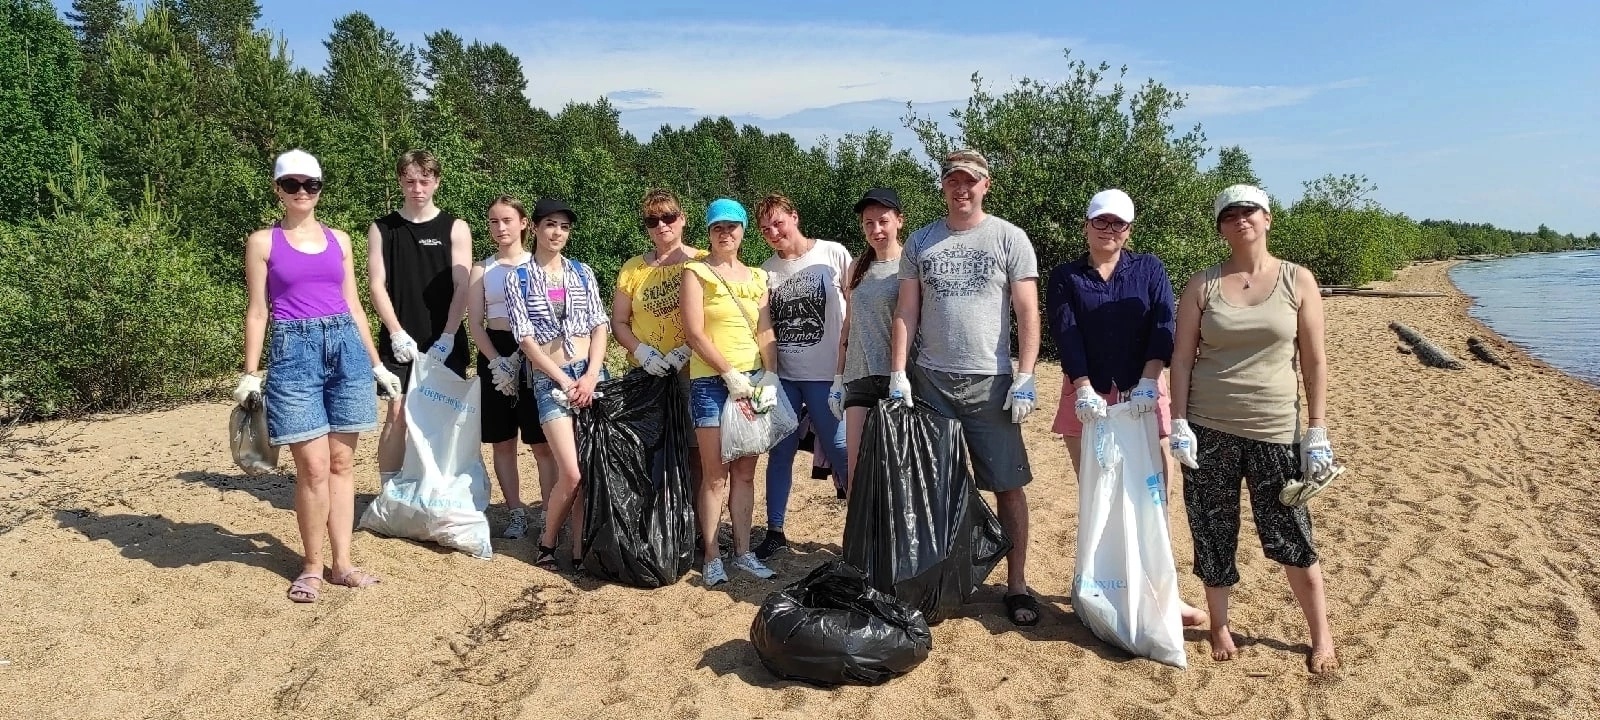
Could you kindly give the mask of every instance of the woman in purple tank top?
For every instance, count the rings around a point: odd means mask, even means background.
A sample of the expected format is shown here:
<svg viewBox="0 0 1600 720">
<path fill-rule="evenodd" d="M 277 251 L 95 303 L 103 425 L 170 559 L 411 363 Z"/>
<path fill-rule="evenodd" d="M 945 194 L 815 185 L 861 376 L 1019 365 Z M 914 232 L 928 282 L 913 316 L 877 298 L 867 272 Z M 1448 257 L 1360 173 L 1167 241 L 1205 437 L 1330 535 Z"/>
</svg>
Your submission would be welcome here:
<svg viewBox="0 0 1600 720">
<path fill-rule="evenodd" d="M 287 592 L 290 601 L 306 603 L 318 599 L 324 578 L 323 544 L 325 539 L 332 550 L 331 582 L 353 588 L 375 584 L 379 578 L 354 566 L 350 552 L 354 523 L 353 455 L 359 433 L 377 428 L 377 408 L 372 379 L 397 396 L 400 381 L 382 365 L 356 292 L 349 236 L 319 224 L 314 214 L 323 185 L 319 161 L 304 151 L 294 149 L 276 158 L 273 188 L 285 212 L 282 220 L 247 237 L 245 262 L 248 299 L 245 321 L 245 371 L 233 395 L 241 404 L 255 396 L 265 403 L 269 440 L 273 446 L 289 445 L 295 464 L 295 509 L 304 551 L 304 565 Z M 265 382 L 257 373 L 270 317 L 272 333 Z"/>
</svg>

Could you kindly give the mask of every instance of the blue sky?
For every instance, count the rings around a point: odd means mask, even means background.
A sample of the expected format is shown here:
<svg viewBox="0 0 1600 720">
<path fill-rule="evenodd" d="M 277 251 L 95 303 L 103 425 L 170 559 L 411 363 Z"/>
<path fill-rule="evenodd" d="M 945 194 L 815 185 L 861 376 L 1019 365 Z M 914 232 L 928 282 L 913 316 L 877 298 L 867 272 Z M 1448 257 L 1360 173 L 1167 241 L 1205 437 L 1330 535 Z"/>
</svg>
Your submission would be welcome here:
<svg viewBox="0 0 1600 720">
<path fill-rule="evenodd" d="M 522 58 L 533 104 L 555 111 L 567 101 L 612 96 L 628 129 L 645 141 L 661 123 L 687 124 L 704 115 L 723 115 L 795 136 L 804 144 L 877 125 L 912 146 L 899 121 L 909 100 L 924 114 L 941 114 L 964 101 L 974 70 L 998 89 L 1023 76 L 1051 80 L 1066 73 L 1065 47 L 1078 59 L 1128 66 L 1130 83 L 1152 78 L 1189 94 L 1191 104 L 1175 120 L 1180 129 L 1200 122 L 1211 146 L 1245 146 L 1268 190 L 1288 202 L 1299 195 L 1302 181 L 1330 173 L 1361 173 L 1378 185 L 1377 200 L 1414 217 L 1452 218 L 1532 231 L 1540 223 L 1582 235 L 1600 230 L 1600 55 L 1595 45 L 1600 3 L 1577 0 L 1253 3 L 1031 1 L 1006 3 L 807 0 L 803 2 L 586 2 L 554 11 L 485 0 L 354 2 L 265 0 L 261 24 L 285 35 L 298 63 L 320 70 L 332 21 L 360 9 L 407 42 L 421 44 L 425 34 L 445 27 L 468 39 L 502 43 Z"/>
</svg>

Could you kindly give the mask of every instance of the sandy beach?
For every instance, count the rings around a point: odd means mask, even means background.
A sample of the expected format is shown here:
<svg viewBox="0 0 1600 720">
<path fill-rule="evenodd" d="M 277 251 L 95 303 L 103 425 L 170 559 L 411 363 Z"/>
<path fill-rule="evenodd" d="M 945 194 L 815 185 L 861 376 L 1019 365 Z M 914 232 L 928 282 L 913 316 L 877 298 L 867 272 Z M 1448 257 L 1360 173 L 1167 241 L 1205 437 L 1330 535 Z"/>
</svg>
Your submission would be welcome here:
<svg viewBox="0 0 1600 720">
<path fill-rule="evenodd" d="M 1002 615 L 1003 564 L 961 616 L 933 628 L 934 651 L 919 669 L 882 687 L 827 690 L 776 679 L 761 666 L 748 640 L 751 619 L 766 595 L 838 553 L 844 513 L 831 488 L 800 466 L 787 531 L 798 552 L 774 559 L 781 578 L 763 583 L 737 574 L 729 585 L 705 591 L 695 572 L 673 587 L 647 591 L 558 576 L 532 567 L 533 541 L 495 541 L 496 556 L 487 562 L 414 542 L 356 533 L 355 560 L 385 579 L 360 591 L 328 585 L 316 605 L 292 605 L 283 594 L 298 565 L 289 457 L 278 475 L 248 478 L 234 468 L 226 447 L 227 403 L 21 429 L 41 441 L 0 459 L 0 692 L 0 718 L 846 718 L 1595 718 L 1600 710 L 1600 502 L 1591 490 L 1600 426 L 1600 391 L 1538 363 L 1467 316 L 1469 301 L 1449 284 L 1446 262 L 1408 267 L 1389 288 L 1445 291 L 1445 298 L 1333 298 L 1327 303 L 1331 438 L 1349 472 L 1311 505 L 1343 670 L 1326 677 L 1307 674 L 1305 624 L 1279 568 L 1263 558 L 1246 514 L 1232 614 L 1243 657 L 1227 664 L 1210 661 L 1204 631 L 1187 632 L 1188 671 L 1128 656 L 1091 636 L 1068 602 L 1078 501 L 1062 442 L 1048 431 L 1062 379 L 1058 364 L 1041 364 L 1038 381 L 1045 404 L 1026 424 L 1033 466 L 1030 582 L 1047 607 L 1038 627 L 1017 629 Z M 1434 370 L 1397 351 L 1390 320 L 1407 323 L 1464 360 L 1465 370 Z M 1180 495 L 1173 487 L 1175 552 L 1185 598 L 1201 602 Z M 374 435 L 363 436 L 357 458 L 358 513 L 377 489 Z M 1474 361 L 1465 348 L 1469 334 L 1484 338 L 1512 365 L 1509 371 Z M 489 516 L 498 530 L 506 516 L 498 504 Z M 532 459 L 524 453 L 524 481 L 532 485 Z"/>
</svg>

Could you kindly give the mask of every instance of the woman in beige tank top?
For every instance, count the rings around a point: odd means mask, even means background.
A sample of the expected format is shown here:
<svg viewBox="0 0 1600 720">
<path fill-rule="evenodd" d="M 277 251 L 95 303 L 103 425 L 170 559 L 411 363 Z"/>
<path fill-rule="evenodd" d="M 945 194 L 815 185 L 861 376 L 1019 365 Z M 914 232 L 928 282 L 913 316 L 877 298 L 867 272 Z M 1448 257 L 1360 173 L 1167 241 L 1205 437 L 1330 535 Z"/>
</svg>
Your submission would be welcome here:
<svg viewBox="0 0 1600 720">
<path fill-rule="evenodd" d="M 1334 463 L 1324 424 L 1327 374 L 1323 335 L 1324 321 L 1320 292 L 1311 271 L 1274 257 L 1266 247 L 1271 218 L 1269 197 L 1257 187 L 1236 184 L 1216 197 L 1213 217 L 1231 252 L 1225 261 L 1190 278 L 1178 306 L 1175 348 L 1171 364 L 1172 450 L 1183 466 L 1185 503 L 1194 542 L 1195 571 L 1206 587 L 1213 660 L 1234 659 L 1238 654 L 1229 626 L 1229 589 L 1240 579 L 1235 560 L 1240 523 L 1241 477 L 1249 489 L 1252 512 L 1265 556 L 1283 565 L 1291 587 L 1307 621 L 1311 644 L 1308 668 L 1316 674 L 1337 669 L 1338 661 L 1327 617 L 1323 580 L 1312 540 L 1311 518 L 1303 500 L 1293 506 L 1280 501 L 1280 493 L 1289 482 L 1328 477 Z M 1310 424 L 1303 439 L 1300 434 L 1296 363 L 1303 380 Z"/>
</svg>

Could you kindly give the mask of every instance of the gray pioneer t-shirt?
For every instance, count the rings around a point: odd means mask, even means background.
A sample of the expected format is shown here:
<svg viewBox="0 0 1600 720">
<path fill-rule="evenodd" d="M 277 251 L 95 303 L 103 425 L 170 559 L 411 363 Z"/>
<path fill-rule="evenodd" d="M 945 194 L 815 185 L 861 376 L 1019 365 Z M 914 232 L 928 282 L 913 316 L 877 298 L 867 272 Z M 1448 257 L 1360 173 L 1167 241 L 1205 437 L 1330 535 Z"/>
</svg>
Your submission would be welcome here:
<svg viewBox="0 0 1600 720">
<path fill-rule="evenodd" d="M 921 288 L 917 365 L 931 370 L 976 375 L 1012 375 L 1010 343 L 1011 318 L 1010 283 L 1038 278 L 1036 254 L 1025 231 L 991 214 L 970 230 L 952 232 L 942 218 L 916 231 L 908 239 L 899 267 L 899 279 L 919 281 Z"/>
</svg>

